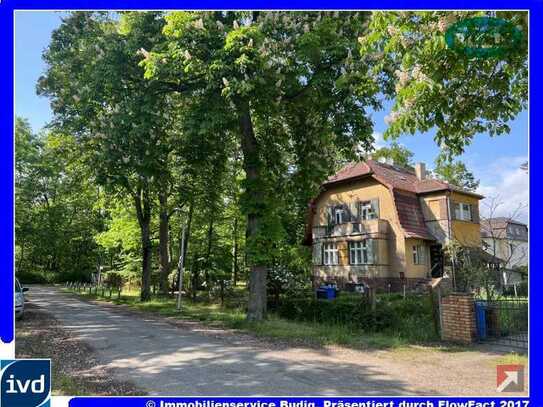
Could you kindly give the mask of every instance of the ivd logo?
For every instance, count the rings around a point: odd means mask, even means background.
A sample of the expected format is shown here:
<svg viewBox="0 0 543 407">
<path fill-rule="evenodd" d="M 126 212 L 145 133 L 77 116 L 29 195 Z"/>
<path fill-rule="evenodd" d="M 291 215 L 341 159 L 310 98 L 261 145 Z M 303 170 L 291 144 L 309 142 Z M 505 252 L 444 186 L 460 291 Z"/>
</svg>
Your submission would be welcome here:
<svg viewBox="0 0 543 407">
<path fill-rule="evenodd" d="M 50 381 L 51 371 L 50 360 L 46 359 L 23 359 L 19 360 L 4 360 L 0 361 L 1 370 L 0 391 L 0 407 L 50 407 L 50 389 L 51 385 Z"/>
</svg>

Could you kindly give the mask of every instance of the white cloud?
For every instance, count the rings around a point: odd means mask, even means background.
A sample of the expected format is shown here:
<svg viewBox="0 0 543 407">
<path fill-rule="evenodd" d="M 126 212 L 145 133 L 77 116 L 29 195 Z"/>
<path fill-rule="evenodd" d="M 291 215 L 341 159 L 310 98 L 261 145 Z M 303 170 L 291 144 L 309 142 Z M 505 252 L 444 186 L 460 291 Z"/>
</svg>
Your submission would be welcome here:
<svg viewBox="0 0 543 407">
<path fill-rule="evenodd" d="M 491 201 L 494 198 L 494 204 L 499 203 L 493 212 L 493 216 L 500 216 L 509 217 L 514 215 L 517 220 L 527 223 L 529 210 L 529 177 L 525 170 L 520 169 L 520 164 L 527 161 L 527 157 L 502 157 L 486 168 L 474 172 L 482 180 L 477 192 L 487 197 L 482 201 L 481 208 L 481 214 L 484 216 L 490 216 L 490 211 L 489 206 L 493 205 Z"/>
<path fill-rule="evenodd" d="M 377 149 L 384 147 L 386 144 L 384 138 L 383 133 L 375 131 L 374 131 L 372 135 L 375 141 L 374 142 L 374 148 Z"/>
</svg>

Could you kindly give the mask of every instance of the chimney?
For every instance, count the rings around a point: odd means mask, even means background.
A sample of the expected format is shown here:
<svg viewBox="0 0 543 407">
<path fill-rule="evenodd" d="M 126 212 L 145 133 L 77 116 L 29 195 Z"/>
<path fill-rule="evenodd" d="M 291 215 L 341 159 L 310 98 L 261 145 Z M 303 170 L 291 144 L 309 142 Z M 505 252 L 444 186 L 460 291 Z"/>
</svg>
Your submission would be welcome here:
<svg viewBox="0 0 543 407">
<path fill-rule="evenodd" d="M 426 171 L 425 164 L 421 162 L 420 162 L 415 165 L 415 171 L 416 175 L 419 180 L 425 180 L 426 178 Z"/>
</svg>

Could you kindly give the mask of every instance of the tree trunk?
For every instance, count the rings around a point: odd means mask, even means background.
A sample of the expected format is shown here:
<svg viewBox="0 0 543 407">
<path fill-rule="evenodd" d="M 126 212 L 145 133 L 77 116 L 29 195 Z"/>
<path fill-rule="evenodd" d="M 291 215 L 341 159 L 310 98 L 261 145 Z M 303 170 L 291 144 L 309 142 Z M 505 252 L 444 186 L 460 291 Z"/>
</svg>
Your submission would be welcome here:
<svg viewBox="0 0 543 407">
<path fill-rule="evenodd" d="M 168 295 L 168 277 L 171 265 L 169 247 L 169 220 L 167 196 L 166 192 L 161 192 L 159 195 L 160 210 L 159 217 L 159 252 L 160 260 L 159 283 L 159 289 L 161 294 Z"/>
<path fill-rule="evenodd" d="M 246 192 L 248 200 L 251 203 L 247 215 L 247 245 L 252 247 L 259 232 L 259 228 L 260 220 L 262 215 L 261 210 L 263 200 L 260 182 L 261 166 L 261 162 L 258 149 L 258 142 L 255 136 L 248 102 L 244 101 L 239 104 L 239 113 L 241 136 L 241 146 L 244 158 L 243 164 L 247 180 Z M 258 255 L 256 258 L 250 258 L 249 299 L 247 317 L 247 321 L 259 321 L 264 319 L 266 315 L 266 289 L 267 267 L 259 263 L 261 262 Z"/>
<path fill-rule="evenodd" d="M 204 269 L 206 286 L 208 292 L 210 287 L 210 271 L 212 264 L 211 260 L 210 260 L 212 249 L 213 234 L 214 220 L 213 213 L 210 217 L 207 240 L 206 258 L 205 263 L 205 271 Z"/>
<path fill-rule="evenodd" d="M 149 301 L 151 298 L 151 266 L 152 246 L 150 236 L 151 205 L 148 186 L 145 180 L 142 186 L 139 187 L 137 192 L 134 196 L 135 205 L 137 217 L 141 233 L 142 255 L 142 278 L 141 293 L 140 295 L 141 301 Z"/>
<path fill-rule="evenodd" d="M 194 202 L 193 199 L 190 203 L 187 221 L 186 228 L 185 239 L 185 243 L 183 253 L 183 268 L 186 269 L 187 259 L 187 254 L 188 246 L 190 238 L 191 227 L 193 215 L 194 207 Z M 176 287 L 180 286 L 179 285 L 179 280 L 180 276 L 178 272 L 177 274 L 176 279 Z"/>
<path fill-rule="evenodd" d="M 234 286 L 236 286 L 237 285 L 239 265 L 238 260 L 238 219 L 236 215 L 234 219 L 233 232 L 233 238 L 234 242 L 233 247 L 233 266 L 232 281 Z"/>
<path fill-rule="evenodd" d="M 26 242 L 24 239 L 21 244 L 20 258 L 18 263 L 16 263 L 16 270 L 17 268 L 20 272 L 23 271 L 24 271 L 24 262 L 25 246 Z"/>
</svg>

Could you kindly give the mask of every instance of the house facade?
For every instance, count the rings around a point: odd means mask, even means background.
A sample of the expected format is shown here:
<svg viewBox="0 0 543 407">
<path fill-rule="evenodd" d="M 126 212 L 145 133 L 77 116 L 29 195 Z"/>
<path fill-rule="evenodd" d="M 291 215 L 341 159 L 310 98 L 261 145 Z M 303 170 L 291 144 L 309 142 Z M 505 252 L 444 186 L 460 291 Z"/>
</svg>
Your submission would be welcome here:
<svg viewBox="0 0 543 407">
<path fill-rule="evenodd" d="M 481 221 L 481 232 L 483 248 L 486 252 L 498 258 L 503 262 L 505 270 L 503 270 L 503 282 L 506 287 L 522 281 L 523 277 L 522 273 L 513 271 L 528 265 L 528 228 L 526 224 L 509 218 L 501 217 L 495 218 L 485 219 Z"/>
<path fill-rule="evenodd" d="M 364 284 L 398 291 L 403 285 L 410 287 L 427 282 L 430 278 L 444 275 L 443 246 L 452 239 L 467 247 L 480 247 L 479 202 L 481 196 L 427 176 L 424 164 L 417 164 L 416 171 L 367 159 L 367 161 L 348 165 L 323 183 L 320 194 L 310 203 L 306 233 L 304 243 L 312 246 L 314 283 L 332 282 L 343 288 L 350 284 Z"/>
</svg>

